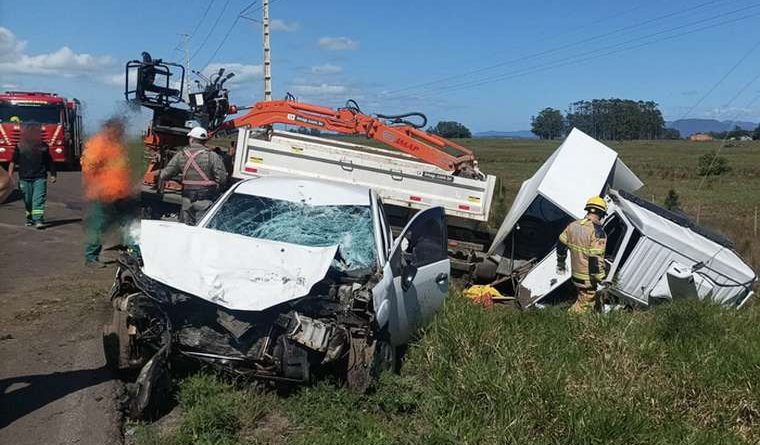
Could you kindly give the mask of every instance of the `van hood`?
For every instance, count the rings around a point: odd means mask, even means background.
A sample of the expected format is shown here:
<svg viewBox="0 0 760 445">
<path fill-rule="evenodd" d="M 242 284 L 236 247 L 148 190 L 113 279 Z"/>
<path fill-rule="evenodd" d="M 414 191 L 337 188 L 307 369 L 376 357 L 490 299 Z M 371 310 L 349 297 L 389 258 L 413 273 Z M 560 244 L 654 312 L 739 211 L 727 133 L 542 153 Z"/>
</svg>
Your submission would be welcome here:
<svg viewBox="0 0 760 445">
<path fill-rule="evenodd" d="M 140 249 L 144 264 L 142 273 L 164 284 L 231 310 L 260 311 L 307 295 L 313 286 L 325 276 L 336 254 L 337 246 L 313 247 L 260 239 L 172 222 L 142 220 L 140 234 Z"/>
</svg>

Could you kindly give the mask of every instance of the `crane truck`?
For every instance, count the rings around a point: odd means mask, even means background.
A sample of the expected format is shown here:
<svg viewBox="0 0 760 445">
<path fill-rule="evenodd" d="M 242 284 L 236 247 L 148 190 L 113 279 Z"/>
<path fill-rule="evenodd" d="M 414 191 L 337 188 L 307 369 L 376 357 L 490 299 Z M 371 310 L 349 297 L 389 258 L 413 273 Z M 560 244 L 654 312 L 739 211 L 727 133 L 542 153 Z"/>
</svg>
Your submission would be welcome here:
<svg viewBox="0 0 760 445">
<path fill-rule="evenodd" d="M 148 162 L 142 185 L 144 216 L 152 218 L 175 212 L 179 205 L 182 187 L 179 178 L 161 183 L 159 173 L 178 148 L 187 144 L 186 134 L 195 122 L 217 136 L 238 133 L 231 176 L 238 181 L 254 176 L 298 176 L 361 185 L 375 190 L 382 199 L 387 217 L 396 231 L 400 230 L 417 211 L 439 205 L 446 211 L 452 267 L 461 271 L 472 271 L 478 254 L 486 251 L 492 237 L 488 224 L 497 178 L 480 172 L 473 152 L 458 143 L 424 131 L 426 117 L 419 112 L 398 115 L 364 114 L 353 100 L 338 109 L 298 102 L 291 94 L 283 100 L 260 102 L 241 110 L 230 104 L 224 82 L 234 75 L 221 70 L 198 84 L 200 91 L 188 94 L 189 100 L 183 100 L 184 68 L 180 65 L 154 59 L 146 52 L 141 59 L 127 63 L 126 98 L 153 110 L 153 117 L 144 136 Z M 387 149 L 333 137 L 312 136 L 274 128 L 278 124 L 340 135 L 364 136 Z M 226 119 L 239 111 L 246 111 L 241 116 Z"/>
<path fill-rule="evenodd" d="M 372 190 L 383 205 L 379 205 L 396 236 L 417 212 L 433 207 L 444 208 L 448 236 L 447 245 L 452 270 L 467 280 L 492 283 L 527 307 L 538 304 L 548 297 L 565 294 L 559 288 L 568 286 L 568 276 L 556 276 L 554 250 L 558 235 L 570 221 L 583 217 L 583 205 L 588 196 L 605 195 L 612 210 L 604 225 L 609 238 L 605 257 L 611 285 L 608 291 L 629 306 L 645 306 L 664 295 L 684 293 L 656 288 L 654 283 L 667 281 L 669 274 L 694 283 L 710 280 L 715 290 L 701 296 L 740 307 L 751 297 L 755 276 L 726 240 L 712 235 L 682 217 L 675 216 L 651 203 L 641 203 L 631 194 L 643 184 L 611 148 L 575 129 L 518 192 L 511 208 L 496 232 L 489 227 L 495 200 L 496 177 L 481 172 L 473 152 L 462 145 L 422 130 L 427 120 L 420 112 L 397 115 L 365 114 L 353 100 L 336 109 L 299 102 L 289 94 L 284 100 L 262 101 L 241 110 L 230 104 L 224 82 L 233 75 L 222 70 L 199 83 L 200 91 L 190 94 L 187 102 L 181 101 L 182 91 L 170 88 L 170 65 L 145 56 L 142 61 L 131 63 L 138 73 L 135 95 L 155 112 L 145 139 L 151 159 L 144 177 L 143 202 L 155 215 L 179 205 L 180 181 L 159 184 L 157 173 L 178 147 L 186 144 L 191 119 L 207 127 L 216 137 L 236 133 L 235 156 L 230 171 L 234 180 L 279 176 L 354 185 Z M 660 259 L 655 270 L 652 258 L 628 262 L 648 239 L 656 239 L 662 233 L 681 234 L 661 241 L 655 250 Z M 674 254 L 685 249 L 680 239 L 694 238 L 690 245 L 701 247 L 685 259 Z M 374 143 L 365 145 L 336 135 L 363 136 Z M 290 131 L 280 127 L 319 130 L 319 136 Z M 694 269 L 691 274 L 680 274 L 688 264 Z M 647 266 L 653 275 L 644 277 L 640 274 Z M 153 82 L 159 77 L 165 79 L 160 86 Z M 651 229 L 654 223 L 663 227 L 658 231 Z M 718 257 L 727 264 L 719 268 Z"/>
</svg>

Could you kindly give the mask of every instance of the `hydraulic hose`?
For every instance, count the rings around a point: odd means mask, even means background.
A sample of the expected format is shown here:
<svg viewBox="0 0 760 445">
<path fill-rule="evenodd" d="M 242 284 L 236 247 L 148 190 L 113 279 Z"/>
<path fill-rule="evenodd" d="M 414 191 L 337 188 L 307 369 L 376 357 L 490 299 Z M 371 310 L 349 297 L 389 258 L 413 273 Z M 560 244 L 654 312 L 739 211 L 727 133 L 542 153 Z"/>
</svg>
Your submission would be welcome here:
<svg viewBox="0 0 760 445">
<path fill-rule="evenodd" d="M 391 124 L 401 124 L 408 125 L 412 127 L 417 129 L 424 128 L 427 124 L 427 117 L 423 113 L 417 112 L 404 113 L 404 114 L 393 115 L 375 114 L 379 118 L 389 120 Z M 417 123 L 407 120 L 408 117 L 416 117 L 422 119 L 422 123 Z"/>
</svg>

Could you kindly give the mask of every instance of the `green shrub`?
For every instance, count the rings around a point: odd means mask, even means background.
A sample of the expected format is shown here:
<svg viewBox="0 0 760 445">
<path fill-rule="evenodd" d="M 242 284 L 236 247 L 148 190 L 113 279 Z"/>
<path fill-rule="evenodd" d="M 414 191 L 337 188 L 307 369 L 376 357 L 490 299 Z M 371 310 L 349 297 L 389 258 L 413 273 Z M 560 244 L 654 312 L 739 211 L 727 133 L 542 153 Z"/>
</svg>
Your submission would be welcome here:
<svg viewBox="0 0 760 445">
<path fill-rule="evenodd" d="M 678 194 L 674 189 L 670 189 L 668 192 L 664 201 L 664 205 L 666 209 L 673 211 L 680 211 L 680 198 Z"/>
<path fill-rule="evenodd" d="M 732 170 L 726 158 L 717 154 L 717 152 L 713 152 L 711 153 L 706 153 L 699 158 L 698 171 L 698 176 L 719 176 Z"/>
</svg>

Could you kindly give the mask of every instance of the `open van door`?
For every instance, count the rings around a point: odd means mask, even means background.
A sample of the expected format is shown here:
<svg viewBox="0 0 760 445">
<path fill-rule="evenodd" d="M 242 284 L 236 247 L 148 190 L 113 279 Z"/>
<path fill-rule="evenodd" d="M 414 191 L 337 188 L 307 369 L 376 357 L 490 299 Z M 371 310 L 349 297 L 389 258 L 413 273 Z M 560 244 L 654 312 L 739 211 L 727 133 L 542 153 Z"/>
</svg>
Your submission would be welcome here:
<svg viewBox="0 0 760 445">
<path fill-rule="evenodd" d="M 444 210 L 440 207 L 433 207 L 420 212 L 413 217 L 395 241 L 388 260 L 383 267 L 383 279 L 373 290 L 376 302 L 383 300 L 382 305 L 387 304 L 388 331 L 391 343 L 395 346 L 407 343 L 412 333 L 426 324 L 440 307 L 448 292 L 450 275 L 450 263 L 447 250 L 447 234 Z"/>
</svg>

